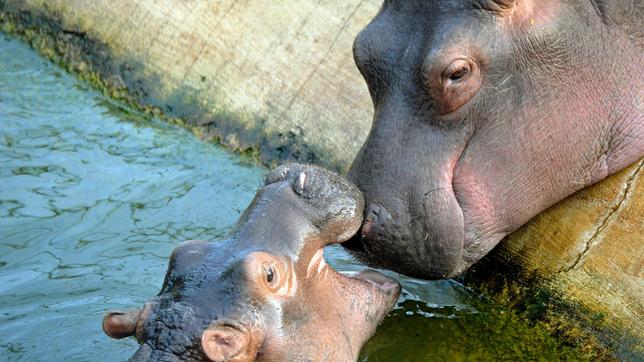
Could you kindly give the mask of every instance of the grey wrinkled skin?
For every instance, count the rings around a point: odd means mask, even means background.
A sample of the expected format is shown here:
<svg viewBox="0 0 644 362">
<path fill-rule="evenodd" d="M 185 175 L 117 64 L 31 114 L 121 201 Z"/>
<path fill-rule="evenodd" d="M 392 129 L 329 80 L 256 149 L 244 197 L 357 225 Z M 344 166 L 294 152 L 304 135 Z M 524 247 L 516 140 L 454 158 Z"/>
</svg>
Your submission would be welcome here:
<svg viewBox="0 0 644 362">
<path fill-rule="evenodd" d="M 366 196 L 365 222 L 361 233 L 344 245 L 364 262 L 415 277 L 432 279 L 456 276 L 490 251 L 501 239 L 540 212 L 578 190 L 606 178 L 644 156 L 644 108 L 643 2 L 638 0 L 450 0 L 418 1 L 386 0 L 378 14 L 357 37 L 354 44 L 354 59 L 368 86 L 375 110 L 372 128 L 348 175 Z M 466 72 L 451 72 L 449 64 L 467 64 Z"/>
<path fill-rule="evenodd" d="M 268 175 L 265 183 L 226 239 L 217 242 L 187 241 L 178 246 L 172 253 L 161 291 L 140 310 L 108 312 L 103 321 L 103 330 L 115 339 L 134 335 L 141 345 L 130 361 L 256 361 L 317 360 L 326 353 L 328 361 L 355 360 L 362 346 L 375 331 L 378 324 L 395 303 L 401 290 L 398 284 L 373 271 L 364 272 L 352 277 L 343 275 L 328 267 L 321 256 L 325 245 L 344 242 L 356 232 L 361 225 L 364 203 L 360 191 L 347 180 L 329 171 L 313 166 L 291 164 L 281 166 Z M 213 340 L 214 352 L 208 354 L 203 340 Z M 212 332 L 210 339 L 203 337 Z"/>
</svg>

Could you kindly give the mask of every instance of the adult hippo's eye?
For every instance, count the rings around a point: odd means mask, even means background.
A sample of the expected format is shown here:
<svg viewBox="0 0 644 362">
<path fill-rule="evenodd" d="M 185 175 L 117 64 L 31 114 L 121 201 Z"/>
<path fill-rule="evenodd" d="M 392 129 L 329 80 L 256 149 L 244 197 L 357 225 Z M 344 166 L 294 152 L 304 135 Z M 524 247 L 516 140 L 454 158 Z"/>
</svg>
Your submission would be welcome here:
<svg viewBox="0 0 644 362">
<path fill-rule="evenodd" d="M 432 65 L 432 69 L 427 75 L 425 83 L 433 101 L 437 111 L 441 114 L 447 114 L 457 110 L 468 102 L 478 91 L 482 83 L 482 78 L 480 69 L 478 64 L 471 58 L 464 57 L 460 58 L 452 59 L 446 67 L 443 62 L 437 61 Z"/>
</svg>

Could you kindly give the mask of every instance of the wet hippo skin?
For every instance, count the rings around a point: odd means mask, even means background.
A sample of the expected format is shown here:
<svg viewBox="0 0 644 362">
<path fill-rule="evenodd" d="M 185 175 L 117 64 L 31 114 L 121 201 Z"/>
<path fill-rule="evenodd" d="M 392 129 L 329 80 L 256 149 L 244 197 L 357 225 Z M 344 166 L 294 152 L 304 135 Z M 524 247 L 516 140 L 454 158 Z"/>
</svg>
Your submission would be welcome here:
<svg viewBox="0 0 644 362">
<path fill-rule="evenodd" d="M 226 239 L 218 242 L 188 241 L 177 247 L 172 254 L 161 292 L 145 304 L 143 310 L 117 311 L 107 313 L 102 323 L 104 331 L 115 339 L 134 335 L 141 345 L 131 361 L 355 361 L 362 346 L 375 331 L 378 324 L 395 303 L 400 293 L 399 284 L 374 271 L 366 270 L 350 277 L 337 273 L 324 262 L 323 246 L 345 241 L 357 231 L 362 221 L 363 207 L 362 195 L 354 185 L 333 173 L 316 167 L 292 164 L 279 167 L 267 177 L 266 182 Z"/>
<path fill-rule="evenodd" d="M 644 2 L 629 0 L 456 0 L 419 1 L 386 0 L 378 14 L 357 37 L 354 44 L 354 59 L 368 86 L 375 110 L 372 128 L 348 175 L 363 192 L 366 201 L 364 224 L 360 233 L 346 244 L 363 262 L 420 278 L 433 279 L 456 276 L 488 253 L 499 241 L 540 212 L 577 191 L 625 168 L 644 156 L 644 54 L 643 50 Z"/>
</svg>

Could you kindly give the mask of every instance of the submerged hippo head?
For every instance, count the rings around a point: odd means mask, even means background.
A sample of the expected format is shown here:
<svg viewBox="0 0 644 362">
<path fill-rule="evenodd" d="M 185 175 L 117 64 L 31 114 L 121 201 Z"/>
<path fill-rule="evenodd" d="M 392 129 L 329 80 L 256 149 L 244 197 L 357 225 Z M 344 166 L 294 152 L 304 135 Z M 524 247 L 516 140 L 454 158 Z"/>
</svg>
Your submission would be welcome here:
<svg viewBox="0 0 644 362">
<path fill-rule="evenodd" d="M 297 165 L 286 165 L 276 169 L 267 178 L 266 182 L 227 239 L 219 242 L 189 241 L 178 246 L 172 254 L 161 292 L 138 311 L 108 313 L 103 320 L 104 331 L 115 339 L 135 335 L 141 346 L 131 360 L 262 361 L 300 361 L 311 360 L 342 361 L 355 360 L 362 346 L 374 332 L 379 322 L 393 306 L 400 292 L 399 284 L 373 271 L 364 271 L 352 277 L 345 276 L 328 267 L 323 258 L 323 248 L 326 244 L 343 242 L 356 232 L 360 225 L 363 206 L 362 196 L 355 186 L 336 175 L 316 167 Z"/>
<path fill-rule="evenodd" d="M 359 237 L 346 244 L 365 262 L 416 277 L 441 278 L 456 275 L 484 256 L 504 237 L 543 210 L 580 189 L 613 174 L 644 156 L 644 31 L 642 1 L 594 0 L 439 0 L 429 1 L 387 0 L 373 21 L 355 38 L 354 57 L 372 96 L 375 112 L 371 131 L 348 175 L 364 193 L 366 203 L 364 224 Z"/>
</svg>

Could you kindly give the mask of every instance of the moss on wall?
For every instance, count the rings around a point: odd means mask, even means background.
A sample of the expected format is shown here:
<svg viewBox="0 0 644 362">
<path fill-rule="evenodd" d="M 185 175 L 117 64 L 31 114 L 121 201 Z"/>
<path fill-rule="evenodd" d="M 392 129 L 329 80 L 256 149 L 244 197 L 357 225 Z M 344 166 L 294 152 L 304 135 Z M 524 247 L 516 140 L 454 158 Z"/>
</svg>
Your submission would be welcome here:
<svg viewBox="0 0 644 362">
<path fill-rule="evenodd" d="M 577 193 L 539 215 L 510 236 L 465 275 L 466 282 L 489 295 L 502 304 L 510 305 L 531 319 L 544 324 L 570 343 L 591 347 L 601 346 L 622 359 L 637 360 L 644 358 L 644 298 L 643 261 L 644 253 L 644 198 L 641 191 L 642 171 L 644 167 L 644 158 L 613 176 Z"/>
</svg>

